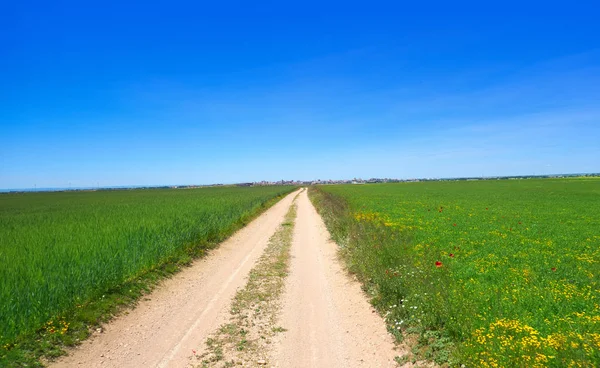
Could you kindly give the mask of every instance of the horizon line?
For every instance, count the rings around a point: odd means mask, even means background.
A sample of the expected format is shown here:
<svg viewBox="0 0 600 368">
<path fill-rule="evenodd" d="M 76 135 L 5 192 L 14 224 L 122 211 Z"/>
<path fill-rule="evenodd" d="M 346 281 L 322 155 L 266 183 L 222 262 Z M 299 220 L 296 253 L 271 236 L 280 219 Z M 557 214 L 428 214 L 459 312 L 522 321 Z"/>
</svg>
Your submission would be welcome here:
<svg viewBox="0 0 600 368">
<path fill-rule="evenodd" d="M 265 182 L 274 184 L 290 182 L 295 183 L 318 182 L 341 181 L 345 182 L 357 180 L 365 181 L 374 180 L 391 180 L 399 182 L 420 181 L 437 181 L 454 180 L 477 179 L 485 180 L 494 179 L 525 178 L 541 178 L 586 176 L 591 177 L 600 176 L 600 172 L 590 172 L 586 173 L 566 173 L 544 174 L 504 175 L 480 176 L 440 177 L 405 178 L 405 179 L 387 177 L 363 179 L 355 177 L 351 179 L 327 179 L 323 180 L 319 179 L 305 180 L 284 180 L 272 181 L 268 180 L 254 181 L 246 181 L 231 183 L 190 184 L 160 184 L 138 185 L 140 184 L 126 185 L 96 186 L 76 187 L 48 187 L 4 188 L 0 188 L 0 193 L 31 192 L 77 191 L 82 191 L 130 189 L 155 189 L 168 187 L 171 188 L 225 186 L 233 186 L 241 184 L 252 184 Z"/>
</svg>

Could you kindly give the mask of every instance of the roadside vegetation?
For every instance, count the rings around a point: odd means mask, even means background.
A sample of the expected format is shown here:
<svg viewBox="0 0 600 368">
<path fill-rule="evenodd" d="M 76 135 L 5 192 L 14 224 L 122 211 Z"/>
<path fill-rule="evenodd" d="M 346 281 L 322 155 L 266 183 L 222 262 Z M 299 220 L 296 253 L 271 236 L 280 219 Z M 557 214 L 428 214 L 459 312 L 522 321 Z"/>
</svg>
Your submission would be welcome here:
<svg viewBox="0 0 600 368">
<path fill-rule="evenodd" d="M 0 366 L 41 366 L 41 360 L 63 355 L 63 347 L 75 345 L 88 336 L 93 327 L 106 320 L 122 306 L 132 304 L 162 278 L 176 271 L 229 236 L 295 187 L 275 187 L 130 190 L 86 192 L 14 193 L 0 195 Z"/>
<path fill-rule="evenodd" d="M 200 363 L 199 367 L 224 367 L 269 365 L 267 351 L 275 334 L 285 330 L 280 327 L 276 326 L 277 315 L 280 307 L 280 297 L 284 289 L 285 278 L 289 271 L 290 249 L 292 242 L 297 207 L 295 201 L 298 194 L 286 215 L 284 221 L 270 239 L 267 247 L 249 274 L 245 287 L 237 292 L 232 303 L 230 320 L 225 324 L 219 327 L 206 342 L 206 348 L 191 352 Z"/>
<path fill-rule="evenodd" d="M 598 367 L 600 361 L 600 180 L 593 178 L 500 181 L 473 181 L 321 186 L 310 190 L 311 198 L 323 217 L 349 268 L 362 282 L 374 305 L 386 319 L 389 329 L 399 341 L 409 339 L 415 355 L 404 360 L 427 358 L 442 365 L 474 367 Z"/>
</svg>

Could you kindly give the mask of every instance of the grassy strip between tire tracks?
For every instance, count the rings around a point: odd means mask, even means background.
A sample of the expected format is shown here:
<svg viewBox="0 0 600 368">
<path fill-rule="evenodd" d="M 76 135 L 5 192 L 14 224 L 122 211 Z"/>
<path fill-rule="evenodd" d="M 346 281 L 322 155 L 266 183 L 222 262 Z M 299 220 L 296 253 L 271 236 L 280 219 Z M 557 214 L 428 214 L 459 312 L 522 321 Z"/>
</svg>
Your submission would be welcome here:
<svg viewBox="0 0 600 368">
<path fill-rule="evenodd" d="M 267 350 L 273 336 L 284 329 L 276 326 L 277 314 L 280 308 L 280 297 L 284 288 L 284 282 L 289 270 L 290 249 L 292 241 L 296 212 L 295 199 L 285 217 L 284 221 L 270 239 L 267 247 L 255 266 L 250 272 L 246 286 L 237 292 L 232 303 L 230 321 L 222 326 L 206 340 L 206 348 L 203 353 L 192 352 L 196 359 L 201 362 L 198 367 L 262 366 L 268 364 Z"/>
<path fill-rule="evenodd" d="M 111 287 L 51 318 L 48 322 L 41 326 L 37 330 L 20 334 L 16 339 L 0 347 L 0 367 L 43 367 L 48 362 L 65 354 L 65 348 L 75 346 L 79 344 L 93 333 L 102 331 L 101 324 L 107 322 L 115 316 L 136 305 L 139 299 L 149 293 L 162 280 L 169 277 L 190 264 L 195 259 L 205 256 L 208 251 L 240 229 L 271 207 L 295 188 L 290 188 L 283 193 L 263 203 L 252 212 L 240 218 L 235 222 L 224 232 L 216 237 L 183 247 L 177 252 L 158 263 L 144 270 L 116 286 Z"/>
</svg>

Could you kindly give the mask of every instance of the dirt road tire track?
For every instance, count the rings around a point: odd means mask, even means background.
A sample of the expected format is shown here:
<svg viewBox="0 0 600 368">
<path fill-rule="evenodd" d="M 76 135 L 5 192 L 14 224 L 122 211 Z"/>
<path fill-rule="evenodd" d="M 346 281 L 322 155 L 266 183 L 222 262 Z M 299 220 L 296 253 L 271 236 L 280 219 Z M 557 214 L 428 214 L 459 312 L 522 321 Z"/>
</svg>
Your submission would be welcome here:
<svg viewBox="0 0 600 368">
<path fill-rule="evenodd" d="M 281 316 L 279 325 L 288 331 L 278 335 L 279 341 L 274 341 L 273 361 L 276 367 L 288 368 L 299 367 L 393 367 L 398 365 L 393 359 L 402 353 L 396 351 L 391 335 L 387 331 L 382 319 L 369 304 L 358 282 L 349 277 L 337 256 L 338 247 L 330 238 L 328 231 L 309 199 L 306 192 L 302 192 L 297 200 L 297 215 L 293 241 L 291 249 L 291 265 L 283 298 Z"/>
</svg>

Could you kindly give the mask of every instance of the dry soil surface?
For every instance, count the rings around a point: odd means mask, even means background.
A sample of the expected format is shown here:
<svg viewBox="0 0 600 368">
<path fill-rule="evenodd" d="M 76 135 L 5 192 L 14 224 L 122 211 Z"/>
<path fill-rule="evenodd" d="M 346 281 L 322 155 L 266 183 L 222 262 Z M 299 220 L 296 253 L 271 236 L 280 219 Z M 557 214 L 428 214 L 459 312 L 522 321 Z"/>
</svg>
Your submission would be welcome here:
<svg viewBox="0 0 600 368">
<path fill-rule="evenodd" d="M 222 244 L 207 256 L 163 283 L 132 311 L 115 319 L 78 348 L 71 350 L 67 356 L 53 363 L 52 367 L 185 367 L 198 364 L 191 351 L 198 349 L 215 330 L 229 319 L 231 301 L 237 289 L 244 286 L 249 272 L 266 247 L 268 241 L 282 221 L 297 192 L 289 195 Z M 368 303 L 358 283 L 348 276 L 337 258 L 337 246 L 332 242 L 322 220 L 303 191 L 297 199 L 297 215 L 291 252 L 290 273 L 287 278 L 278 325 L 285 329 L 273 342 L 268 361 L 268 366 L 285 367 L 390 367 L 395 365 L 394 357 L 400 353 L 394 350 L 392 338 L 387 332 L 383 321 Z"/>
</svg>

